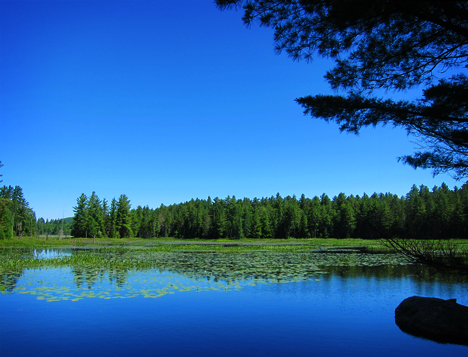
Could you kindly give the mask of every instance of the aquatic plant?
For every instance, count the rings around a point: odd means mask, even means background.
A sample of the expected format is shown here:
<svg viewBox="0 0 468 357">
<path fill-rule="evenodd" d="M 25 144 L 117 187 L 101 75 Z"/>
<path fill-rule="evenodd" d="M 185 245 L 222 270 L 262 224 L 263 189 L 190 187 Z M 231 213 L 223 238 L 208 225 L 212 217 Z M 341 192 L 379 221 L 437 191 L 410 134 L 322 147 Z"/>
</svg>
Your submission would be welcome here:
<svg viewBox="0 0 468 357">
<path fill-rule="evenodd" d="M 290 283 L 312 279 L 319 279 L 327 266 L 372 266 L 407 263 L 400 256 L 392 254 L 370 254 L 360 252 L 362 247 L 337 250 L 330 254 L 325 246 L 320 249 L 301 246 L 273 246 L 269 245 L 255 246 L 191 245 L 176 245 L 160 244 L 147 247 L 141 245 L 97 247 L 90 245 L 57 249 L 51 254 L 50 249 L 5 248 L 0 250 L 0 292 L 5 293 L 33 294 L 46 301 L 58 301 L 62 299 L 78 300 L 85 297 L 99 297 L 103 298 L 144 296 L 145 297 L 160 297 L 177 292 L 188 291 L 202 292 L 207 290 L 230 291 L 257 284 Z M 34 286 L 17 284 L 22 277 L 37 273 L 39 277 L 48 275 L 52 270 L 59 281 L 50 285 L 41 278 L 33 278 Z M 142 274 L 148 276 L 144 288 L 135 288 L 129 285 L 129 281 Z M 101 286 L 106 279 L 114 285 L 96 292 L 95 285 Z M 73 279 L 66 287 L 59 280 L 71 274 Z M 172 276 L 182 276 L 191 283 L 175 281 Z"/>
</svg>

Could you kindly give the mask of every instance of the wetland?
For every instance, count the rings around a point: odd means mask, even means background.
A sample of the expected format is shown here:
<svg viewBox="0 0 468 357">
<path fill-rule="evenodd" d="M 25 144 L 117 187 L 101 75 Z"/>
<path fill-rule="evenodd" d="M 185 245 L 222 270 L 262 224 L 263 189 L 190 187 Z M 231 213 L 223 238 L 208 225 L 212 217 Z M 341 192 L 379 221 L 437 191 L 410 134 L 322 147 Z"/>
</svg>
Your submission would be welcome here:
<svg viewBox="0 0 468 357">
<path fill-rule="evenodd" d="M 396 254 L 355 247 L 351 249 L 315 249 L 302 245 L 251 246 L 158 244 L 154 246 L 140 244 L 120 246 L 66 246 L 50 248 L 12 247 L 0 249 L 0 312 L 3 322 L 0 328 L 0 354 L 7 356 L 157 355 L 354 355 L 365 356 L 384 355 L 461 355 L 467 353 L 467 347 L 433 342 L 405 334 L 394 324 L 394 310 L 403 299 L 414 295 L 457 299 L 460 304 L 468 305 L 467 285 L 457 276 L 439 273 L 422 266 L 412 264 Z"/>
</svg>

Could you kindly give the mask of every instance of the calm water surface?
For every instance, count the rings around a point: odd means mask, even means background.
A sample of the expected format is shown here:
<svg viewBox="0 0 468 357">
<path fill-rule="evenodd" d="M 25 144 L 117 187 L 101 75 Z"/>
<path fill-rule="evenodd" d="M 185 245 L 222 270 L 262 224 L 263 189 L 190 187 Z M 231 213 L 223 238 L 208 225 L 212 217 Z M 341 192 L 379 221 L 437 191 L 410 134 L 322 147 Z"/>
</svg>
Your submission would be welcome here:
<svg viewBox="0 0 468 357">
<path fill-rule="evenodd" d="M 400 331 L 394 322 L 394 310 L 403 299 L 414 295 L 444 298 L 457 298 L 459 303 L 468 305 L 467 285 L 439 277 L 412 266 L 380 266 L 376 267 L 326 267 L 323 272 L 292 282 L 274 279 L 250 277 L 227 282 L 209 275 L 201 277 L 187 271 L 168 271 L 158 268 L 137 271 L 105 270 L 86 271 L 70 267 L 29 269 L 13 276 L 3 273 L 2 277 L 7 287 L 0 295 L 0 356 L 468 356 L 468 347 L 442 344 L 410 336 Z"/>
</svg>

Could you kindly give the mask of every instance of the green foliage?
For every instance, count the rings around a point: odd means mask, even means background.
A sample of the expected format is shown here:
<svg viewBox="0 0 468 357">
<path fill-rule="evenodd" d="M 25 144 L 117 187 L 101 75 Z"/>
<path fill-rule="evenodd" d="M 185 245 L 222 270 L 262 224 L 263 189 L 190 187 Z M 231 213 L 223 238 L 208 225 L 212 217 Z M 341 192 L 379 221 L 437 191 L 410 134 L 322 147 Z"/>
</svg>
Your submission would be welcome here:
<svg viewBox="0 0 468 357">
<path fill-rule="evenodd" d="M 329 253 L 294 250 L 283 250 L 277 247 L 271 250 L 260 250 L 257 246 L 256 250 L 239 250 L 235 251 L 224 249 L 217 251 L 166 251 L 150 248 L 131 249 L 119 248 L 103 248 L 94 250 L 76 250 L 69 256 L 46 259 L 38 259 L 31 254 L 24 252 L 20 253 L 14 250 L 0 252 L 0 272 L 7 270 L 19 270 L 27 268 L 68 267 L 74 269 L 93 268 L 138 270 L 142 269 L 157 268 L 170 271 L 178 271 L 206 278 L 208 273 L 215 279 L 277 278 L 307 277 L 320 270 L 319 266 L 374 266 L 390 264 L 408 264 L 406 260 L 392 254 L 370 254 L 351 251 L 345 253 L 333 252 Z"/>
<path fill-rule="evenodd" d="M 74 217 L 72 235 L 76 237 L 87 237 L 88 228 L 89 214 L 87 203 L 88 199 L 84 192 L 77 200 L 77 205 L 73 208 L 74 212 Z"/>
<path fill-rule="evenodd" d="M 69 236 L 71 233 L 73 225 L 73 217 L 58 219 L 45 220 L 42 217 L 37 220 L 36 226 L 37 224 L 37 230 L 39 235 L 44 236 L 59 236 L 61 229 L 65 236 Z"/>
<path fill-rule="evenodd" d="M 119 235 L 119 237 L 124 238 L 129 237 L 133 237 L 132 222 L 132 218 L 130 214 L 130 207 L 131 209 L 130 201 L 126 195 L 121 195 L 117 203 L 116 220 L 116 229 Z"/>
<path fill-rule="evenodd" d="M 93 249 L 69 249 L 51 257 L 44 257 L 42 253 L 48 253 L 52 250 L 10 248 L 0 250 L 0 295 L 14 293 L 35 295 L 37 299 L 49 302 L 65 300 L 77 301 L 84 298 L 128 298 L 140 296 L 147 298 L 157 298 L 162 296 L 191 290 L 199 292 L 210 290 L 225 292 L 259 284 L 299 282 L 314 277 L 318 281 L 322 275 L 329 272 L 329 267 L 337 267 L 352 266 L 353 268 L 373 266 L 404 265 L 409 263 L 396 254 L 368 254 L 355 251 L 329 253 L 282 249 L 286 247 L 257 247 L 253 250 L 236 250 L 220 246 L 216 251 L 201 250 L 197 251 L 171 251 L 166 249 L 141 247 L 124 248 L 120 247 Z M 56 284 L 57 273 L 50 274 L 51 281 L 39 271 L 48 268 L 67 268 L 73 278 L 71 284 Z M 19 280 L 27 269 L 33 269 L 41 274 L 41 279 L 28 279 L 19 286 Z M 112 288 L 114 281 L 116 286 Z"/>
<path fill-rule="evenodd" d="M 13 237 L 13 228 L 12 215 L 10 205 L 11 205 L 11 201 L 4 198 L 0 196 L 0 239 L 5 239 Z"/>
<path fill-rule="evenodd" d="M 401 157 L 400 160 L 416 168 L 426 168 L 433 169 L 434 174 L 450 172 L 459 179 L 468 177 L 468 115 L 466 98 L 468 98 L 468 77 L 459 75 L 431 87 L 425 91 L 424 98 L 419 102 L 385 100 L 376 98 L 369 99 L 362 95 L 352 94 L 346 98 L 339 96 L 309 96 L 297 99 L 298 103 L 304 107 L 304 113 L 328 121 L 334 121 L 340 125 L 340 130 L 357 134 L 362 127 L 390 124 L 404 128 L 410 134 L 419 138 L 421 146 L 425 147 L 427 151 L 421 151 L 414 154 Z M 433 92 L 449 85 L 453 88 L 446 88 L 446 93 L 438 93 L 438 98 L 428 96 Z M 453 91 L 457 91 L 458 101 L 454 105 L 451 95 Z M 449 103 L 453 105 L 448 110 Z"/>
<path fill-rule="evenodd" d="M 3 186 L 0 190 L 0 230 L 2 230 L 3 237 L 8 238 L 15 236 L 20 237 L 34 235 L 36 234 L 36 219 L 34 211 L 29 206 L 29 204 L 24 197 L 21 186 Z"/>
<path fill-rule="evenodd" d="M 454 1 L 415 0 L 411 1 L 365 0 L 332 1 L 313 0 L 215 0 L 220 9 L 243 6 L 244 13 L 243 20 L 247 26 L 255 22 L 274 29 L 274 41 L 278 52 L 284 51 L 295 60 L 302 59 L 311 60 L 314 55 L 335 59 L 335 67 L 326 73 L 325 77 L 333 89 L 345 91 L 347 96 L 335 95 L 331 96 L 317 95 L 295 99 L 305 109 L 305 113 L 324 120 L 338 122 L 341 130 L 358 133 L 361 128 L 371 125 L 390 124 L 401 127 L 419 138 L 423 150 L 400 158 L 404 162 L 416 168 L 431 168 L 434 173 L 449 172 L 459 179 L 468 178 L 468 78 L 465 71 L 468 58 L 468 1 Z M 412 101 L 396 101 L 372 96 L 380 89 L 402 91 L 419 85 L 425 85 L 422 98 Z"/>
<path fill-rule="evenodd" d="M 104 230 L 104 217 L 103 212 L 105 207 L 101 206 L 102 202 L 93 191 L 87 202 L 88 208 L 87 206 L 88 215 L 86 225 L 87 223 L 87 229 L 91 237 L 102 237 Z"/>
<path fill-rule="evenodd" d="M 441 270 L 447 270 L 457 272 L 467 276 L 468 272 L 468 251 L 463 247 L 452 240 L 423 240 L 401 239 L 390 238 L 382 241 L 391 249 L 405 256 L 413 262 L 418 263 L 425 264 Z"/>
<path fill-rule="evenodd" d="M 392 237 L 425 239 L 430 238 L 468 238 L 468 184 L 451 191 L 445 184 L 430 190 L 425 186 L 418 188 L 414 186 L 404 198 L 389 193 L 358 196 L 346 196 L 343 192 L 331 199 L 326 195 L 310 199 L 302 195 L 299 200 L 294 196 L 282 197 L 278 194 L 269 198 L 239 199 L 229 196 L 225 199 L 191 200 L 187 202 L 153 209 L 139 206 L 132 210 L 127 196 L 121 195 L 118 201 L 113 199 L 109 210 L 103 208 L 105 200 L 101 202 L 101 208 L 94 207 L 84 194 L 78 198 L 78 204 L 75 208 L 74 231 L 83 233 L 74 237 L 97 237 L 128 238 L 137 237 L 141 238 L 168 237 L 188 239 L 199 238 L 219 239 L 266 238 L 361 238 L 372 239 Z M 84 228 L 78 229 L 80 222 L 84 222 Z M 100 213 L 96 216 L 91 214 L 93 210 Z"/>
</svg>

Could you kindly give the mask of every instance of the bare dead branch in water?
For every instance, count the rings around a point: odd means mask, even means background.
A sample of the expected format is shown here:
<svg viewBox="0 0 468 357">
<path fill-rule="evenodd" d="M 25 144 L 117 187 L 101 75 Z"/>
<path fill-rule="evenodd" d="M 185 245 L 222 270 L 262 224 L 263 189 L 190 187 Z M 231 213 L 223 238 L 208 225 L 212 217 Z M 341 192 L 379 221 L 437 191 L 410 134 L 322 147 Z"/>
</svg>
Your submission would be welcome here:
<svg viewBox="0 0 468 357">
<path fill-rule="evenodd" d="M 468 251 L 464 248 L 450 240 L 420 240 L 393 238 L 384 238 L 382 241 L 384 245 L 402 254 L 414 262 L 428 265 L 440 270 L 449 270 L 461 272 L 468 275 Z"/>
</svg>

